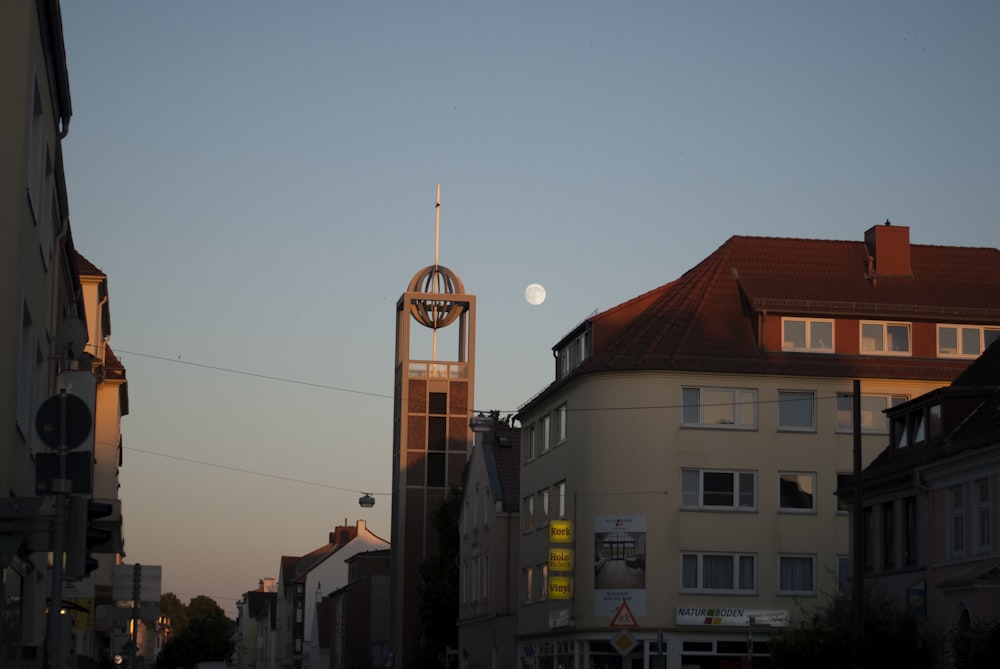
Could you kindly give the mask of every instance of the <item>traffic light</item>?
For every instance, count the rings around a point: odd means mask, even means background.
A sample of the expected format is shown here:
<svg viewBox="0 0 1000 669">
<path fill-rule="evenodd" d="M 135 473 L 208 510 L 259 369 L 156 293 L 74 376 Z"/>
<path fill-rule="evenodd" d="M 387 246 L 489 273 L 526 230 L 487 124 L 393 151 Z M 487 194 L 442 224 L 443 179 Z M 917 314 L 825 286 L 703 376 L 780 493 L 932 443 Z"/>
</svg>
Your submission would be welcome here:
<svg viewBox="0 0 1000 669">
<path fill-rule="evenodd" d="M 114 532 L 99 520 L 114 513 L 114 507 L 112 503 L 80 497 L 71 497 L 69 501 L 68 526 L 66 550 L 66 566 L 65 573 L 68 578 L 82 578 L 88 575 L 98 567 L 98 560 L 91 554 L 99 547 L 110 542 Z"/>
</svg>

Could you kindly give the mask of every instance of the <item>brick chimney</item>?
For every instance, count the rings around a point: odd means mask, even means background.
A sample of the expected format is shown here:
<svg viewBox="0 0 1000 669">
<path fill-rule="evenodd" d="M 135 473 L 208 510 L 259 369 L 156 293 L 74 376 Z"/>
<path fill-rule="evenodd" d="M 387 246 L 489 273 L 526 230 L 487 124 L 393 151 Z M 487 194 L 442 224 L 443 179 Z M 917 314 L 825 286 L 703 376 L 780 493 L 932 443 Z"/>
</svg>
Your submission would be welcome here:
<svg viewBox="0 0 1000 669">
<path fill-rule="evenodd" d="M 329 543 L 332 545 L 344 545 L 358 536 L 358 527 L 345 525 L 343 526 L 337 526 L 334 532 L 329 534 Z"/>
<path fill-rule="evenodd" d="M 865 232 L 865 244 L 869 259 L 870 270 L 869 278 L 876 276 L 912 276 L 910 256 L 909 228 L 905 226 L 894 226 L 887 220 L 884 225 L 874 226 Z"/>
</svg>

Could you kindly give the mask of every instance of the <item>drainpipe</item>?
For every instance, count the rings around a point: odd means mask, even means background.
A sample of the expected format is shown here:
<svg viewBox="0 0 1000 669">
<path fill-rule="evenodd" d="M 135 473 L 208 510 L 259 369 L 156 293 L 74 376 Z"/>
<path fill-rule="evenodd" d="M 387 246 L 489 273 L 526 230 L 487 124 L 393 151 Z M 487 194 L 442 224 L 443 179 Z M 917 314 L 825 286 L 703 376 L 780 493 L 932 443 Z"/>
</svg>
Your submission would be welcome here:
<svg viewBox="0 0 1000 669">
<path fill-rule="evenodd" d="M 61 219 L 61 226 L 54 242 L 53 259 L 51 265 L 53 272 L 53 280 L 51 290 L 51 303 L 50 318 L 47 326 L 52 329 L 49 342 L 50 358 L 58 358 L 58 352 L 53 350 L 55 345 L 55 333 L 57 329 L 56 325 L 58 317 L 58 300 L 60 277 L 61 253 L 63 242 L 69 231 L 69 218 L 64 215 Z"/>
</svg>

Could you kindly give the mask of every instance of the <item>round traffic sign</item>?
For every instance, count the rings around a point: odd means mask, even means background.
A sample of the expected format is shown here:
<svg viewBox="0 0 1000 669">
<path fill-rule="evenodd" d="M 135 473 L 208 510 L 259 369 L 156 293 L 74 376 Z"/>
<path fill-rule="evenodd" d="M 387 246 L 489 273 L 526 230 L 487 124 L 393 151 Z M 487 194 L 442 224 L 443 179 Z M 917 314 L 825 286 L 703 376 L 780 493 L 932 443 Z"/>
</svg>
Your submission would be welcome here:
<svg viewBox="0 0 1000 669">
<path fill-rule="evenodd" d="M 92 420 L 90 409 L 84 401 L 77 396 L 63 392 L 44 401 L 37 411 L 35 425 L 39 436 L 46 445 L 58 449 L 74 449 L 85 441 L 91 432 Z"/>
</svg>

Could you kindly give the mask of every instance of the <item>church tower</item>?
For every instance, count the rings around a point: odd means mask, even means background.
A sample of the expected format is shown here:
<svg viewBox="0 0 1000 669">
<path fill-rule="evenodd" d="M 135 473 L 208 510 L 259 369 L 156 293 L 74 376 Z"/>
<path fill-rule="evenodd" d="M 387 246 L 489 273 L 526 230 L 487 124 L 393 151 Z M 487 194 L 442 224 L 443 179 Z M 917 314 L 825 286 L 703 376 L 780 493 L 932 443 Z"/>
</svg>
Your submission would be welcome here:
<svg viewBox="0 0 1000 669">
<path fill-rule="evenodd" d="M 438 246 L 440 227 L 440 189 L 438 185 L 435 215 L 435 263 L 417 272 L 396 304 L 396 354 L 395 359 L 390 596 L 390 649 L 393 654 L 393 666 L 404 669 L 411 666 L 419 650 L 417 586 L 419 579 L 419 564 L 427 554 L 437 551 L 437 538 L 431 522 L 432 513 L 446 499 L 451 488 L 460 486 L 472 438 L 469 420 L 473 410 L 476 296 L 466 294 L 457 273 L 438 263 Z M 422 335 L 424 347 L 417 352 L 417 343 Z"/>
</svg>

